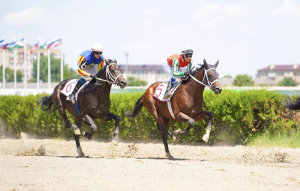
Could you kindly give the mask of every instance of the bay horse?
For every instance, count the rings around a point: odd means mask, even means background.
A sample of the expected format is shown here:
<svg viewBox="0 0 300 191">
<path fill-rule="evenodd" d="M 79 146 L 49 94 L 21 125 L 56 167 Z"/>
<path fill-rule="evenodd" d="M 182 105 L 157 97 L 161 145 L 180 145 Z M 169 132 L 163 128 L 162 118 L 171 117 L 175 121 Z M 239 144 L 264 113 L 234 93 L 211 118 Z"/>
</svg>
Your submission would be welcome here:
<svg viewBox="0 0 300 191">
<path fill-rule="evenodd" d="M 42 110 L 47 111 L 51 113 L 58 109 L 59 113 L 63 119 L 65 123 L 65 128 L 74 128 L 74 138 L 76 142 L 77 150 L 79 156 L 84 156 L 79 142 L 80 128 L 83 122 L 91 127 L 91 132 L 83 132 L 83 135 L 89 139 L 91 139 L 93 135 L 97 130 L 97 127 L 93 121 L 95 119 L 101 119 L 102 121 L 106 121 L 115 120 L 114 137 L 113 142 L 116 146 L 118 142 L 119 126 L 120 117 L 110 112 L 110 92 L 112 84 L 118 85 L 123 89 L 126 85 L 126 81 L 122 75 L 122 69 L 117 65 L 117 61 L 108 59 L 109 60 L 105 60 L 105 66 L 97 73 L 97 77 L 89 82 L 90 83 L 79 92 L 78 97 L 77 103 L 80 110 L 80 115 L 77 111 L 74 104 L 70 101 L 65 100 L 67 98 L 64 94 L 60 93 L 69 80 L 65 80 L 61 82 L 55 87 L 54 91 L 51 96 L 47 97 L 43 97 L 40 102 Z M 68 118 L 67 119 L 66 110 L 71 114 L 75 124 L 71 124 Z M 54 107 L 51 106 L 54 104 Z"/>
<path fill-rule="evenodd" d="M 209 117 L 208 125 L 206 129 L 206 133 L 203 137 L 204 142 L 208 141 L 212 123 L 213 113 L 209 111 L 205 111 L 202 109 L 204 104 L 203 93 L 205 87 L 209 87 L 216 94 L 221 94 L 222 88 L 218 80 L 219 74 L 216 70 L 219 62 L 218 60 L 215 65 L 208 65 L 204 58 L 204 64 L 200 67 L 193 69 L 189 75 L 186 83 L 181 84 L 170 100 L 174 115 L 174 119 L 168 109 L 167 102 L 162 102 L 154 97 L 154 93 L 160 82 L 153 83 L 137 101 L 132 112 L 133 113 L 125 112 L 125 116 L 132 118 L 137 117 L 144 105 L 147 110 L 154 118 L 157 124 L 158 128 L 162 133 L 162 141 L 163 141 L 167 158 L 174 159 L 174 157 L 170 154 L 167 141 L 168 135 L 176 141 L 179 139 L 176 135 L 186 135 L 196 122 L 205 118 Z M 190 125 L 184 130 L 177 130 L 173 132 L 169 131 L 171 120 L 174 120 L 180 122 L 186 122 Z"/>
</svg>

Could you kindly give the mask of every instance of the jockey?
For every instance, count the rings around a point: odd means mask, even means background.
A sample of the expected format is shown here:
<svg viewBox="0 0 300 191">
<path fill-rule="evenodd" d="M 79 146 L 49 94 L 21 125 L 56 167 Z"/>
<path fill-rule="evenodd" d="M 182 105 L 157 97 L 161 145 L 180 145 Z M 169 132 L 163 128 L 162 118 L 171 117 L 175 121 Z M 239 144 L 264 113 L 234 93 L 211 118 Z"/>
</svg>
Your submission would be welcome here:
<svg viewBox="0 0 300 191">
<path fill-rule="evenodd" d="M 163 68 L 165 71 L 170 77 L 171 78 L 168 84 L 166 92 L 163 98 L 163 99 L 167 99 L 171 97 L 173 88 L 177 86 L 182 77 L 188 75 L 192 65 L 192 60 L 193 50 L 191 49 L 184 49 L 186 50 L 182 51 L 182 54 L 175 54 L 171 55 L 163 65 Z M 184 73 L 182 69 L 185 67 L 187 67 L 187 71 L 185 72 Z"/>
<path fill-rule="evenodd" d="M 84 83 L 88 80 L 90 80 L 96 77 L 96 73 L 104 66 L 104 62 L 105 60 L 102 54 L 103 50 L 103 46 L 99 43 L 96 43 L 92 45 L 91 50 L 87 50 L 83 52 L 79 55 L 78 62 L 78 67 L 77 71 L 82 77 L 77 83 L 73 91 L 69 96 L 69 97 L 74 104 L 75 102 L 75 94 Z"/>
</svg>

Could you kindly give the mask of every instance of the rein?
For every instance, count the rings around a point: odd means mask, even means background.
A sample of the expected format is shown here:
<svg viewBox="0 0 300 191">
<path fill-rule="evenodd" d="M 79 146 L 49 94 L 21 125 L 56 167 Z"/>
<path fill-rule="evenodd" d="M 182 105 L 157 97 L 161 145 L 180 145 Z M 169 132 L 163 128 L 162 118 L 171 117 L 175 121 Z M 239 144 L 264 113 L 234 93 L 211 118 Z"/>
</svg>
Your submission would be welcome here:
<svg viewBox="0 0 300 191">
<path fill-rule="evenodd" d="M 189 75 L 192 79 L 206 87 L 210 87 L 209 88 L 216 82 L 220 80 L 217 79 L 212 82 L 210 82 L 208 77 L 207 75 L 207 71 L 215 69 L 213 70 L 217 70 L 215 68 L 211 68 L 207 70 L 204 68 L 204 74 L 202 82 L 198 80 L 193 76 L 189 74 Z M 203 83 L 206 77 L 208 84 L 209 85 L 207 85 Z"/>
<path fill-rule="evenodd" d="M 112 63 L 107 66 L 106 67 L 106 79 L 110 79 L 110 81 L 108 80 L 103 79 L 95 77 L 96 80 L 97 78 L 97 80 L 106 82 L 110 84 L 114 84 L 117 85 L 117 79 L 123 74 L 120 74 L 116 77 L 113 76 L 109 69 L 109 67 L 114 63 Z"/>
</svg>

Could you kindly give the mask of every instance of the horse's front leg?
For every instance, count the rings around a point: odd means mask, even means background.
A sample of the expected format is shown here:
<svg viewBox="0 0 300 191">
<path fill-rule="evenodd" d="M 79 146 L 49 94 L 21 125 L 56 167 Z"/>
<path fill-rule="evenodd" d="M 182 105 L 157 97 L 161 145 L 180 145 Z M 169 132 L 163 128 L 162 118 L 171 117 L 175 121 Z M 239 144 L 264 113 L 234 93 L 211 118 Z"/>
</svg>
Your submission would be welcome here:
<svg viewBox="0 0 300 191">
<path fill-rule="evenodd" d="M 174 131 L 175 134 L 184 135 L 186 135 L 189 131 L 195 124 L 195 120 L 193 119 L 187 115 L 181 112 L 179 112 L 179 113 L 176 117 L 176 121 L 183 122 L 188 122 L 189 124 L 189 126 L 184 130 L 183 131 L 180 129 Z"/>
<path fill-rule="evenodd" d="M 79 157 L 81 157 L 85 156 L 83 152 L 82 151 L 79 139 L 79 135 L 75 134 L 75 131 L 74 133 L 74 137 L 76 144 L 77 152 L 79 155 Z M 80 129 L 82 124 L 81 120 L 77 120 L 76 119 L 75 124 L 78 128 L 79 129 Z"/>
<path fill-rule="evenodd" d="M 105 121 L 109 121 L 113 119 L 114 120 L 115 120 L 114 138 L 112 142 L 116 147 L 118 144 L 119 127 L 120 118 L 119 116 L 112 113 L 108 113 L 105 117 L 105 118 L 101 120 Z"/>
<path fill-rule="evenodd" d="M 202 137 L 204 138 L 202 138 L 204 142 L 208 142 L 209 136 L 211 131 L 212 123 L 213 113 L 208 111 L 203 111 L 203 110 L 199 113 L 201 114 L 196 115 L 194 118 L 194 119 L 196 122 L 201 120 L 207 117 L 209 117 L 209 121 L 206 129 L 206 134 Z"/>
<path fill-rule="evenodd" d="M 91 127 L 91 132 L 83 132 L 82 134 L 89 139 L 91 139 L 93 135 L 97 130 L 97 126 L 96 125 L 92 119 L 89 115 L 84 115 L 84 119 L 83 117 L 85 123 Z"/>
</svg>

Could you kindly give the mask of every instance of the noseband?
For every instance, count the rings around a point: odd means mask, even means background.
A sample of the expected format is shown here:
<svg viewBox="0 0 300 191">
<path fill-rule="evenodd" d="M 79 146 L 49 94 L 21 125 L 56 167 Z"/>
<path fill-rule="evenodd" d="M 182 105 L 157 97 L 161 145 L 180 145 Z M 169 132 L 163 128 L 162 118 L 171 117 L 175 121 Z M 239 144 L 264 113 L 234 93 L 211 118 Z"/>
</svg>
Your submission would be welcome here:
<svg viewBox="0 0 300 191">
<path fill-rule="evenodd" d="M 106 79 L 108 80 L 106 80 L 99 78 L 96 77 L 95 79 L 102 81 L 104 81 L 110 84 L 114 84 L 117 85 L 118 81 L 117 83 L 117 79 L 123 74 L 120 74 L 116 77 L 113 76 L 109 69 L 109 67 L 114 63 L 112 63 L 107 66 L 106 67 Z"/>
<path fill-rule="evenodd" d="M 204 73 L 202 82 L 198 80 L 193 76 L 189 74 L 189 76 L 197 82 L 205 86 L 205 87 L 209 87 L 209 88 L 216 82 L 220 80 L 216 79 L 212 82 L 210 82 L 207 74 L 207 71 L 212 70 L 216 70 L 215 68 L 211 68 L 206 70 L 204 67 Z M 205 77 L 207 79 L 208 85 L 204 84 Z"/>
</svg>

